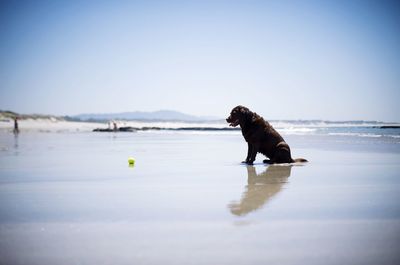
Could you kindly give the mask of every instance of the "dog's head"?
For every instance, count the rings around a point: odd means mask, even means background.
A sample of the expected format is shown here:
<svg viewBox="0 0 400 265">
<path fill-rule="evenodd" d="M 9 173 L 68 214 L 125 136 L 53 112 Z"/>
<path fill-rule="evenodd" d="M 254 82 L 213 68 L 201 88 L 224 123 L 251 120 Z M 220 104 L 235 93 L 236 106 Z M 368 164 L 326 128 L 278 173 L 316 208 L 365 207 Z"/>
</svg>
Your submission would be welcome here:
<svg viewBox="0 0 400 265">
<path fill-rule="evenodd" d="M 232 110 L 229 117 L 225 120 L 230 124 L 228 125 L 235 127 L 242 123 L 244 123 L 249 117 L 253 115 L 253 113 L 246 107 L 239 105 L 232 109 Z"/>
</svg>

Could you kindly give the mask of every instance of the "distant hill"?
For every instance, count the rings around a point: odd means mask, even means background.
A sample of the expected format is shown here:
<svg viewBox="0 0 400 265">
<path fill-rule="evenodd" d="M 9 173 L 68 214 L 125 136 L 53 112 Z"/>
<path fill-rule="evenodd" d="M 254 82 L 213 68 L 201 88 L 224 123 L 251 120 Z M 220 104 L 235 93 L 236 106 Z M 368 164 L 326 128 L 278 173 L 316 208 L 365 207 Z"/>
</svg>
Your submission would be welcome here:
<svg viewBox="0 0 400 265">
<path fill-rule="evenodd" d="M 220 120 L 220 118 L 203 116 L 196 116 L 183 113 L 177 111 L 167 110 L 159 110 L 161 111 L 147 112 L 138 111 L 130 112 L 113 113 L 93 114 L 81 114 L 73 116 L 69 116 L 65 118 L 72 120 L 91 121 L 97 121 L 120 120 L 138 120 L 161 121 L 197 121 L 205 121 Z"/>
</svg>

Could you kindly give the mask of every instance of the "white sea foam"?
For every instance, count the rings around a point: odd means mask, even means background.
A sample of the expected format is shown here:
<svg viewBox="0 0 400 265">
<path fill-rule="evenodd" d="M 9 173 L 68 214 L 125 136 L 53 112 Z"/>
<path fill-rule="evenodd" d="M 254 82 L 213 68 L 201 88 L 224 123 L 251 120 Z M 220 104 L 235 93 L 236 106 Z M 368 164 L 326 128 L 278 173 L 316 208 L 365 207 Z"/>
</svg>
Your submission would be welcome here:
<svg viewBox="0 0 400 265">
<path fill-rule="evenodd" d="M 306 135 L 315 133 L 317 130 L 316 128 L 298 127 L 290 127 L 286 128 L 276 128 L 277 131 L 283 134 L 290 135 Z"/>
<path fill-rule="evenodd" d="M 387 137 L 389 138 L 400 139 L 400 135 L 382 134 L 365 133 L 361 133 L 347 132 L 340 133 L 330 132 L 332 133 L 328 133 L 328 135 L 337 136 L 344 136 L 361 137 L 378 138 Z"/>
<path fill-rule="evenodd" d="M 382 135 L 375 134 L 369 133 L 355 133 L 349 132 L 337 133 L 331 132 L 333 133 L 328 133 L 328 135 L 337 136 L 352 136 L 365 137 L 369 137 L 378 138 L 384 136 Z"/>
</svg>

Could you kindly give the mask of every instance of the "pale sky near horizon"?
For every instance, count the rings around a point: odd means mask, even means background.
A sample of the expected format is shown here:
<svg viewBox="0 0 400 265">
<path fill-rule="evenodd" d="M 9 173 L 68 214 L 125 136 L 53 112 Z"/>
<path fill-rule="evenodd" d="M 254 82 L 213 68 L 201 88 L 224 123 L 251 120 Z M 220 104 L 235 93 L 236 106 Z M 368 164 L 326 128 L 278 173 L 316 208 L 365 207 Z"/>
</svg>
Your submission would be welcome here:
<svg viewBox="0 0 400 265">
<path fill-rule="evenodd" d="M 390 1 L 40 1 L 11 1 L 1 0 L 0 5 L 0 109 L 26 113 L 66 115 L 131 111 L 153 111 L 163 109 L 175 110 L 195 115 L 225 117 L 234 106 L 242 104 L 269 119 L 375 120 L 400 122 L 398 102 L 400 98 L 400 1 Z"/>
</svg>

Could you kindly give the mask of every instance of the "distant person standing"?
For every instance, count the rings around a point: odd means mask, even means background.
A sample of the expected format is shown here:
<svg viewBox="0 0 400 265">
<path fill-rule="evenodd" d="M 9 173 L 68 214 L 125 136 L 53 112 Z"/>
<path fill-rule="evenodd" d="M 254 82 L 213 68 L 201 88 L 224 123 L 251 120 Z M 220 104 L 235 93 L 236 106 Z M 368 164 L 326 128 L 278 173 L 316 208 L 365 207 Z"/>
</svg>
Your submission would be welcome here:
<svg viewBox="0 0 400 265">
<path fill-rule="evenodd" d="M 12 131 L 16 134 L 19 133 L 18 118 L 19 117 L 15 117 L 14 120 L 14 131 Z"/>
</svg>

